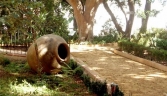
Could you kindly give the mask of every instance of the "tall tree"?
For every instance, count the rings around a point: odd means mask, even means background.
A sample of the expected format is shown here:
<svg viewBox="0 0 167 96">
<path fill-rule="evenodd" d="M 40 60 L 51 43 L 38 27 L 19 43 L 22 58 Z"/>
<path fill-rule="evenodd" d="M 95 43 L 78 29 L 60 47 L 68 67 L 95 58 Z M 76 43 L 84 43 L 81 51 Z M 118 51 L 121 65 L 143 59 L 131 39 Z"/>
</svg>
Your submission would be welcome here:
<svg viewBox="0 0 167 96">
<path fill-rule="evenodd" d="M 137 10 L 139 11 L 137 12 L 136 12 L 139 18 L 140 16 L 141 20 L 141 25 L 138 35 L 137 33 L 137 37 L 133 40 L 135 40 L 135 42 L 140 42 L 140 40 L 145 42 L 142 44 L 146 44 L 151 41 L 151 42 L 155 42 L 154 41 L 152 38 L 152 35 L 154 38 L 155 33 L 151 33 L 148 31 L 147 30 L 148 22 L 150 17 L 156 17 L 157 14 L 160 13 L 161 10 L 158 9 L 158 11 L 156 8 L 152 9 L 151 7 L 153 2 L 154 3 L 158 3 L 163 7 L 165 4 L 166 6 L 166 0 L 156 0 L 158 2 L 155 2 L 155 0 L 146 0 L 145 1 L 144 11 Z M 155 44 L 151 43 L 149 43 L 153 45 Z"/>
<path fill-rule="evenodd" d="M 144 17 L 142 17 L 142 23 L 140 29 L 140 33 L 146 32 L 147 28 L 148 18 L 149 20 L 149 15 L 151 12 L 151 0 L 146 0 L 146 2 L 144 10 Z"/>
<path fill-rule="evenodd" d="M 113 12 L 112 13 L 112 9 L 110 9 L 107 3 L 107 0 L 104 0 L 103 3 L 104 7 L 109 14 L 118 32 L 129 38 L 130 38 L 132 28 L 134 19 L 135 14 L 134 16 L 135 6 L 134 7 L 135 3 L 134 0 L 128 0 L 127 3 L 129 5 L 127 5 L 129 9 L 129 18 L 125 12 L 125 9 L 122 7 L 125 6 L 125 1 L 122 1 L 122 2 L 119 0 L 115 0 L 115 1 L 117 4 L 119 8 L 120 8 L 124 15 L 126 23 L 126 29 L 124 30 L 122 29 L 122 25 L 121 27 L 117 20 Z"/>
<path fill-rule="evenodd" d="M 79 40 L 79 41 L 83 41 L 87 40 L 89 41 L 93 39 L 93 32 L 94 20 L 95 14 L 99 5 L 100 5 L 100 2 L 101 4 L 103 0 L 65 0 L 72 6 L 74 13 L 74 17 L 75 17 L 78 28 Z"/>
</svg>

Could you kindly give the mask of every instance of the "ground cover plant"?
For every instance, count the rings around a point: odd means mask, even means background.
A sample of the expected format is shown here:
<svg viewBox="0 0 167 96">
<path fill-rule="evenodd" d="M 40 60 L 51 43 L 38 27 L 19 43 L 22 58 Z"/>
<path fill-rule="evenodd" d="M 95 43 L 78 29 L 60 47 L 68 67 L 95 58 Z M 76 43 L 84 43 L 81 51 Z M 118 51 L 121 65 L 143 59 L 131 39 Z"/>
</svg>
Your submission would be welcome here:
<svg viewBox="0 0 167 96">
<path fill-rule="evenodd" d="M 88 91 L 87 89 L 80 78 L 73 74 L 74 72 L 71 68 L 65 67 L 64 68 L 61 74 L 54 75 L 50 75 L 42 74 L 40 75 L 32 72 L 29 67 L 27 63 L 22 61 L 12 61 L 2 56 L 0 57 L 3 58 L 0 62 L 0 96 L 94 96 L 94 94 L 89 92 Z"/>
<path fill-rule="evenodd" d="M 77 63 L 73 60 L 71 60 L 69 64 L 64 64 L 66 65 L 62 67 L 62 72 L 59 74 L 53 75 L 41 74 L 37 74 L 32 71 L 26 62 L 27 61 L 12 61 L 2 55 L 1 54 L 0 67 L 0 96 L 108 96 L 106 82 L 92 81 L 90 77 L 84 73 L 81 67 L 79 67 Z M 120 91 L 118 86 L 116 86 L 116 90 L 114 91 L 113 92 L 113 96 L 123 96 L 123 93 Z"/>
</svg>

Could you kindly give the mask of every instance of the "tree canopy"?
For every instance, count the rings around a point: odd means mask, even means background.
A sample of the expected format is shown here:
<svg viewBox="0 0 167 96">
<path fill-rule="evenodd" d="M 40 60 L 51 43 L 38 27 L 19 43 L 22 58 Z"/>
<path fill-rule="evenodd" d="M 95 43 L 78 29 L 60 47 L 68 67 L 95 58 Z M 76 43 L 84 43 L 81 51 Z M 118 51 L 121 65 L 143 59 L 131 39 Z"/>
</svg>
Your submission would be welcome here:
<svg viewBox="0 0 167 96">
<path fill-rule="evenodd" d="M 74 17 L 74 21 L 76 21 L 74 25 L 76 27 L 79 41 L 84 41 L 86 40 L 91 41 L 93 38 L 93 28 L 96 20 L 94 18 L 97 10 L 100 4 L 103 4 L 105 9 L 109 14 L 116 30 L 117 30 L 119 34 L 123 34 L 124 37 L 130 38 L 134 21 L 135 16 L 141 16 L 141 20 L 142 22 L 140 30 L 141 34 L 147 30 L 147 23 L 151 15 L 155 15 L 159 13 L 160 12 L 155 9 L 151 9 L 151 5 L 154 0 L 145 0 L 145 7 L 143 12 L 136 10 L 136 5 L 141 6 L 142 4 L 141 0 L 48 0 L 50 1 L 42 0 L 14 0 L 10 1 L 2 0 L 0 3 L 0 21 L 1 33 L 6 33 L 7 37 L 11 38 L 15 33 L 20 33 L 24 35 L 23 37 L 25 38 L 29 38 L 30 37 L 34 39 L 39 36 L 43 35 L 44 34 L 55 33 L 62 36 L 65 35 L 67 36 L 68 30 L 68 22 L 64 17 L 64 16 L 68 10 L 72 17 Z M 108 2 L 110 2 L 112 7 L 114 3 L 120 10 L 124 16 L 125 24 L 125 29 L 121 25 L 113 10 L 115 10 L 110 8 L 110 6 Z M 164 6 L 166 0 L 159 0 Z M 71 21 L 72 19 L 68 20 Z"/>
<path fill-rule="evenodd" d="M 7 34 L 7 37 L 11 37 L 15 35 L 13 34 L 19 33 L 23 35 L 23 38 L 27 39 L 27 38 L 31 39 L 35 39 L 35 38 L 44 34 L 55 33 L 62 36 L 63 35 L 68 33 L 67 29 L 68 25 L 67 24 L 67 20 L 63 17 L 64 13 L 60 10 L 64 10 L 60 7 L 61 3 L 62 2 L 55 0 L 51 0 L 47 1 L 43 0 L 14 0 L 10 1 L 3 0 L 5 1 L 1 1 L 0 6 L 0 21 L 1 33 L 3 33 Z M 5 29 L 6 27 L 6 31 Z"/>
</svg>

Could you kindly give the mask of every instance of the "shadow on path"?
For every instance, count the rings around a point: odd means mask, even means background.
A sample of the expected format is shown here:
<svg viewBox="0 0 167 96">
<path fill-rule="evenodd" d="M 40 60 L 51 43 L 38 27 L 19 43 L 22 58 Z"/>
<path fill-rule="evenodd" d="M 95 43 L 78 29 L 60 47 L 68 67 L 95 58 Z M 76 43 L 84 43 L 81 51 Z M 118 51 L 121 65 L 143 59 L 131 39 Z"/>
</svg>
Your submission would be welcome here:
<svg viewBox="0 0 167 96">
<path fill-rule="evenodd" d="M 113 48 L 107 47 L 99 47 L 93 46 L 95 47 L 90 47 L 82 45 L 71 46 L 71 54 L 75 57 L 79 58 L 94 70 L 98 72 L 104 79 L 105 77 L 107 81 L 117 83 L 126 96 L 167 96 L 167 72 L 164 72 L 160 70 L 153 68 L 137 62 L 131 60 L 120 56 L 115 54 L 110 50 Z"/>
</svg>

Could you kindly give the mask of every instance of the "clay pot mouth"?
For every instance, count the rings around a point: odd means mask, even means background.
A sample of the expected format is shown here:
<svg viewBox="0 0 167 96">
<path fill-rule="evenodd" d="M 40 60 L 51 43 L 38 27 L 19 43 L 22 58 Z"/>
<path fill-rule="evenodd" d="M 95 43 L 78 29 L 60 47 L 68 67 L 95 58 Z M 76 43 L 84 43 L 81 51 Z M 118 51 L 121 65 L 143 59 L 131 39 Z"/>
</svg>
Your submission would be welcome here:
<svg viewBox="0 0 167 96">
<path fill-rule="evenodd" d="M 69 60 L 68 56 L 69 58 L 70 51 L 68 45 L 66 43 L 62 43 L 58 45 L 58 50 L 57 54 L 58 52 L 58 56 L 60 60 L 61 61 L 65 61 L 66 62 L 68 58 Z"/>
</svg>

